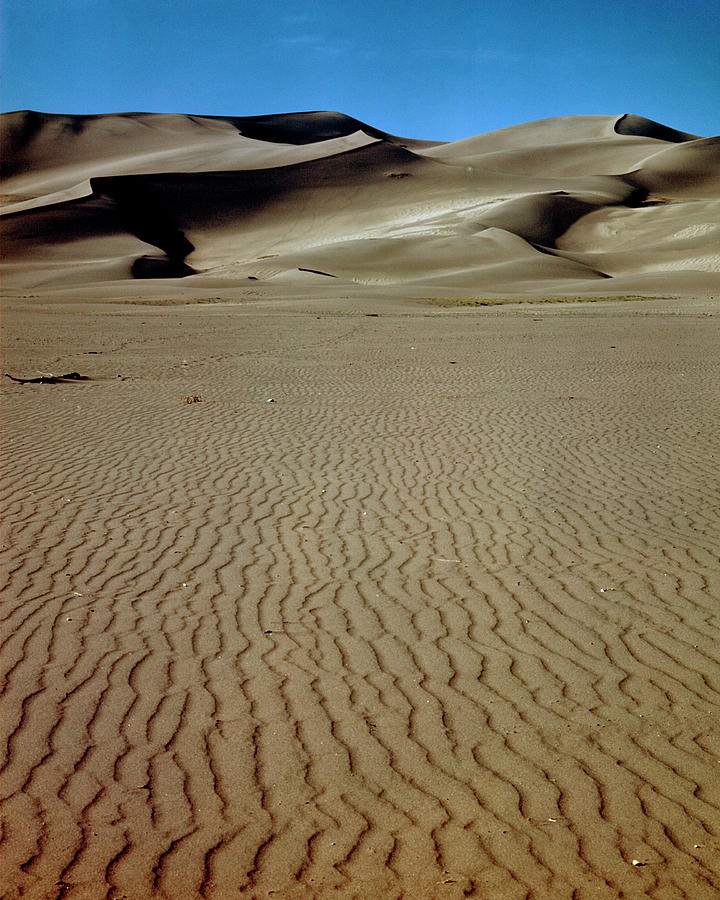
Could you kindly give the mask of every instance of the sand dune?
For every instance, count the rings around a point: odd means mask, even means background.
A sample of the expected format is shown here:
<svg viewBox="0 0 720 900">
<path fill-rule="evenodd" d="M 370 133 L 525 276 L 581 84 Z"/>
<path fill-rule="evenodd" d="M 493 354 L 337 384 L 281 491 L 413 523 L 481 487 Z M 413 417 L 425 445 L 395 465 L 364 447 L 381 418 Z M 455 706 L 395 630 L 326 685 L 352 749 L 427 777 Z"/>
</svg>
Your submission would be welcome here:
<svg viewBox="0 0 720 900">
<path fill-rule="evenodd" d="M 13 900 L 225 900 L 230 897 L 533 900 L 715 900 L 720 894 L 720 659 L 718 655 L 720 394 L 718 143 L 632 116 L 558 118 L 450 143 L 407 141 L 336 113 L 243 118 L 137 115 L 82 118 L 16 113 L 5 116 L 3 370 L 2 423 L 1 894 Z M 628 293 L 669 299 L 473 307 L 447 297 L 610 297 Z"/>
<path fill-rule="evenodd" d="M 697 226 L 701 202 L 704 222 L 720 221 L 720 144 L 635 116 L 578 116 L 544 120 L 450 143 L 402 139 L 337 113 L 304 113 L 242 119 L 150 114 L 73 117 L 14 112 L 3 117 L 7 146 L 4 218 L 6 277 L 10 289 L 43 291 L 105 283 L 145 277 L 218 279 L 233 288 L 247 279 L 304 283 L 306 269 L 326 271 L 347 285 L 391 283 L 448 292 L 578 294 L 597 292 L 599 276 L 613 281 L 605 289 L 621 294 L 637 275 L 662 276 L 665 293 L 684 292 L 687 272 L 697 272 L 693 289 L 716 290 L 717 232 L 697 232 L 692 252 L 662 255 L 673 234 Z M 596 224 L 627 225 L 633 253 L 607 251 L 593 259 L 596 247 L 583 241 L 587 215 Z M 516 270 L 508 257 L 494 258 L 494 227 L 520 238 Z M 634 222 L 648 223 L 658 244 L 646 249 L 635 242 Z M 665 234 L 659 204 L 672 204 L 673 233 Z M 563 263 L 548 264 L 547 255 L 563 249 Z M 36 253 L 40 243 L 50 246 L 51 260 Z M 647 212 L 647 216 L 617 215 L 618 209 Z"/>
</svg>

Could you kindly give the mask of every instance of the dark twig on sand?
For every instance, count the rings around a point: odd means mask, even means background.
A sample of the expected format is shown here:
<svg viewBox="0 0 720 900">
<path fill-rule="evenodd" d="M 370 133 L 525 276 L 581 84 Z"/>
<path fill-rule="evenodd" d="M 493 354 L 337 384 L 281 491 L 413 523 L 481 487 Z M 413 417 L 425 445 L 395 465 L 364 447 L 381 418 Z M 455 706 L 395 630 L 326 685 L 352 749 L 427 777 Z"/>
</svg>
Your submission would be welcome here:
<svg viewBox="0 0 720 900">
<path fill-rule="evenodd" d="M 71 372 L 66 374 L 57 376 L 53 375 L 45 375 L 35 378 L 18 378 L 6 373 L 6 376 L 13 381 L 22 384 L 53 384 L 69 382 L 73 382 L 89 380 L 89 377 L 81 375 L 77 372 Z"/>
</svg>

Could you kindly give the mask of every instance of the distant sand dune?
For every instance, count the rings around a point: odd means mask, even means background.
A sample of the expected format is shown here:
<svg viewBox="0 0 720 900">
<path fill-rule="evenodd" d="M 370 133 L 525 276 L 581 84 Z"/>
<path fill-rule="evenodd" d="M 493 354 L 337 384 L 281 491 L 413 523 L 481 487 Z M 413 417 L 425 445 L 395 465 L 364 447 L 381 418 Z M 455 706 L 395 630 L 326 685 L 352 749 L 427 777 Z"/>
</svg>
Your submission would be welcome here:
<svg viewBox="0 0 720 900">
<path fill-rule="evenodd" d="M 713 255 L 712 240 L 684 261 L 659 254 L 617 253 L 598 264 L 588 262 L 596 247 L 579 241 L 582 228 L 571 239 L 575 266 L 549 265 L 542 255 L 562 249 L 557 241 L 589 214 L 612 217 L 617 206 L 633 210 L 647 204 L 662 248 L 666 239 L 652 204 L 669 202 L 686 229 L 695 225 L 699 201 L 714 221 L 720 220 L 720 145 L 717 138 L 699 138 L 637 116 L 578 116 L 544 120 L 450 143 L 419 141 L 395 137 L 340 113 L 306 113 L 244 118 L 138 114 L 74 117 L 17 112 L 2 117 L 6 145 L 4 225 L 7 284 L 14 290 L 60 289 L 138 278 L 213 278 L 232 285 L 247 279 L 302 281 L 306 269 L 326 271 L 348 284 L 423 282 L 431 289 L 463 294 L 474 284 L 487 293 L 527 292 L 528 254 L 520 252 L 515 270 L 510 259 L 491 259 L 475 238 L 485 227 L 501 228 L 523 239 L 534 250 L 535 270 L 530 279 L 538 293 L 596 293 L 598 274 L 611 277 L 619 294 L 637 273 L 663 273 L 667 293 L 684 290 L 682 280 L 668 273 L 682 269 L 702 273 L 708 291 L 719 287 L 711 267 L 694 262 Z M 435 244 L 437 236 L 448 238 L 448 264 L 439 265 Z M 55 267 L 34 253 L 38 242 L 52 247 Z M 477 217 L 473 234 L 466 210 L 494 207 Z M 126 235 L 121 253 L 110 236 Z M 370 257 L 386 262 L 368 272 Z M 269 271 L 263 260 L 270 255 L 278 261 Z M 382 242 L 365 249 L 365 241 Z"/>
</svg>

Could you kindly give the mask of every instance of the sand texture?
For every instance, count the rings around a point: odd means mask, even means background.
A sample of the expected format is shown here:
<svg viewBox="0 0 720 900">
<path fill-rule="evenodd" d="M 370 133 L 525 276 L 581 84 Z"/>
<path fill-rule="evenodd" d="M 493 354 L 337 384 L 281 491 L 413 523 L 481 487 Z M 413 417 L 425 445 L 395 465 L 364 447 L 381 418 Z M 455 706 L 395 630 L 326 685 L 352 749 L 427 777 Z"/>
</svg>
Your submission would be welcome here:
<svg viewBox="0 0 720 900">
<path fill-rule="evenodd" d="M 720 312 L 713 261 L 720 233 L 716 143 L 630 116 L 549 120 L 449 144 L 404 141 L 332 113 L 236 120 L 134 115 L 83 118 L 6 115 L 2 372 L 2 416 L 1 895 L 9 900 L 224 900 L 228 898 L 478 900 L 716 900 L 720 895 L 720 481 Z M 446 298 L 494 296 L 604 296 L 604 301 L 470 306 Z M 606 299 L 627 293 L 662 297 L 631 301 Z"/>
<path fill-rule="evenodd" d="M 364 301 L 268 302 L 185 306 L 6 303 L 4 364 L 15 372 L 83 370 L 89 382 L 4 385 L 3 795 L 5 896 L 41 898 L 248 897 L 715 898 L 720 890 L 718 597 L 719 319 L 714 303 L 661 301 L 449 310 L 369 298 Z"/>
<path fill-rule="evenodd" d="M 677 295 L 720 289 L 720 138 L 699 138 L 636 116 L 572 116 L 533 122 L 450 143 L 411 140 L 392 136 L 339 113 L 302 113 L 249 118 L 140 114 L 77 117 L 20 112 L 2 115 L 5 283 L 12 292 L 65 292 L 95 284 L 115 284 L 133 279 L 188 277 L 191 286 L 235 286 L 250 279 L 274 286 L 332 279 L 336 286 L 394 285 L 433 295 L 475 293 L 554 295 L 669 293 Z"/>
</svg>

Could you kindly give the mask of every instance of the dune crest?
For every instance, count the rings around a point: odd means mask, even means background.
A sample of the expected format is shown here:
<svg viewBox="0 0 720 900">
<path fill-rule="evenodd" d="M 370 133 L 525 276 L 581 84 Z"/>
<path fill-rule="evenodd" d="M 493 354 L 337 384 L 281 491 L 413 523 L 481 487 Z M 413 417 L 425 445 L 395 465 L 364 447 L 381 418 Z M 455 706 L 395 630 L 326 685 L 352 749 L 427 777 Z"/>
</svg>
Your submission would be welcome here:
<svg viewBox="0 0 720 900">
<path fill-rule="evenodd" d="M 595 224 L 647 222 L 657 238 L 667 217 L 658 213 L 658 204 L 673 204 L 672 233 L 694 226 L 701 201 L 703 220 L 720 220 L 720 161 L 717 140 L 699 138 L 634 115 L 564 117 L 525 124 L 450 143 L 401 139 L 341 113 L 315 112 L 228 118 L 134 113 L 122 115 L 71 117 L 19 111 L 2 117 L 6 146 L 4 223 L 7 278 L 10 288 L 43 290 L 138 278 L 197 278 L 235 285 L 249 279 L 271 284 L 277 277 L 288 283 L 308 269 L 327 271 L 345 284 L 404 283 L 461 293 L 481 284 L 484 291 L 502 292 L 593 293 L 600 272 L 622 293 L 639 272 L 664 274 L 668 292 L 684 289 L 677 259 L 636 247 L 631 262 L 626 252 L 603 251 L 602 260 L 590 261 L 596 247 L 583 243 L 583 221 L 590 213 Z M 487 228 L 502 228 L 528 245 L 515 257 L 493 257 Z M 693 260 L 713 256 L 713 234 L 703 241 L 699 232 L 682 271 L 703 271 L 708 291 L 718 286 L 705 265 L 693 270 Z M 561 249 L 576 267 L 548 266 L 547 256 Z M 47 246 L 50 255 L 38 261 L 36 246 Z M 638 211 L 636 216 L 617 216 L 617 207 Z"/>
</svg>

